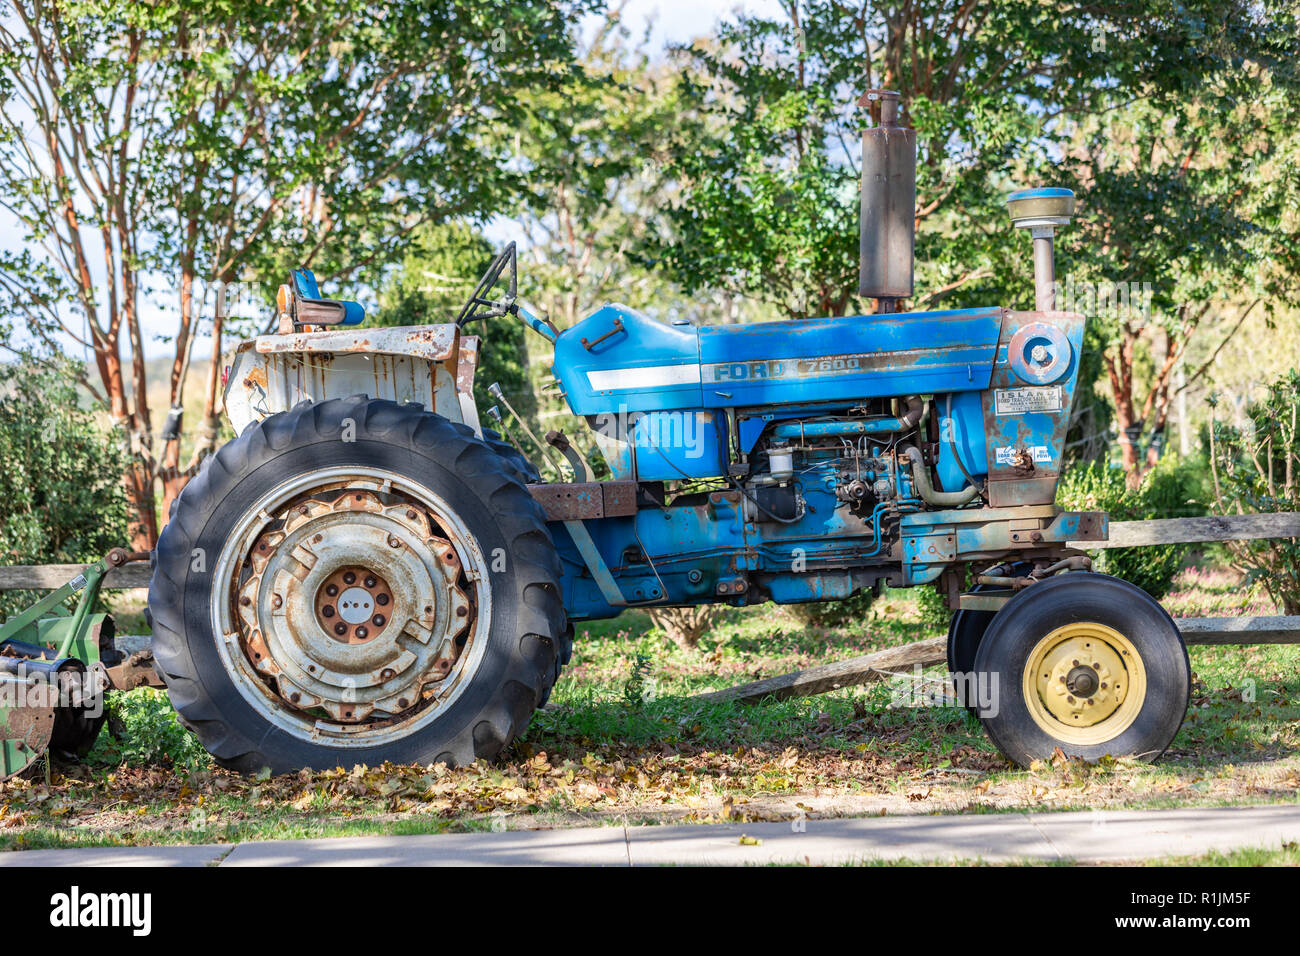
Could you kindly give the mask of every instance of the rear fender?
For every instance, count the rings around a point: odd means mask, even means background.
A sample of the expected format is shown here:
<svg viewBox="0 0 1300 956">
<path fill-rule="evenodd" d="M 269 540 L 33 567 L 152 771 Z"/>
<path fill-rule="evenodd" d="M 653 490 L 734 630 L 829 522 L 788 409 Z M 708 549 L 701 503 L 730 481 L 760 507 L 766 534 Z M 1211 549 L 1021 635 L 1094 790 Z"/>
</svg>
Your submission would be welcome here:
<svg viewBox="0 0 1300 956">
<path fill-rule="evenodd" d="M 263 336 L 242 342 L 233 353 L 227 371 L 224 400 L 226 414 L 237 434 L 270 415 L 289 410 L 302 401 L 316 402 L 360 394 L 402 402 L 417 402 L 449 420 L 465 424 L 482 434 L 472 389 L 479 356 L 479 338 L 462 336 L 454 323 L 422 326 L 315 331 Z"/>
</svg>

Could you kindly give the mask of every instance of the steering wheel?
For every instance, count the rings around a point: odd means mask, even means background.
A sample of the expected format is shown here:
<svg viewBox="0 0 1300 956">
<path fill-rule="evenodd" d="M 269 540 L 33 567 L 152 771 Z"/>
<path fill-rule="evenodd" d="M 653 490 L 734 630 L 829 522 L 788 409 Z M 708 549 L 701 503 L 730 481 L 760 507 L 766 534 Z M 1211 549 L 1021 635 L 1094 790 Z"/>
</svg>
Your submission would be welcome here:
<svg viewBox="0 0 1300 956">
<path fill-rule="evenodd" d="M 494 258 L 455 320 L 458 327 L 463 327 L 471 321 L 505 315 L 511 311 L 517 296 L 517 263 L 516 244 L 512 240 L 503 251 Z M 500 279 L 507 265 L 510 267 L 509 287 L 507 297 L 503 300 L 494 300 L 486 297 Z"/>
</svg>

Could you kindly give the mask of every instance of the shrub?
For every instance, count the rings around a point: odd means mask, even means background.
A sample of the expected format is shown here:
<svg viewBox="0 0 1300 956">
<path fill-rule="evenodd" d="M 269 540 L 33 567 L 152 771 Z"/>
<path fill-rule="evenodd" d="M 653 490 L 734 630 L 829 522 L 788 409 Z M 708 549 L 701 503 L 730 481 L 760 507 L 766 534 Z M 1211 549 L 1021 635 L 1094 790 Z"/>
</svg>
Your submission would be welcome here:
<svg viewBox="0 0 1300 956">
<path fill-rule="evenodd" d="M 660 631 L 679 648 L 685 651 L 693 651 L 697 649 L 700 638 L 725 614 L 726 605 L 700 605 L 698 606 L 655 608 L 649 610 L 652 626 Z"/>
<path fill-rule="evenodd" d="M 1099 460 L 1069 469 L 1058 484 L 1057 502 L 1070 510 L 1098 510 L 1107 512 L 1113 520 L 1137 520 L 1170 516 L 1167 511 L 1181 501 L 1180 508 L 1195 507 L 1187 504 L 1195 483 L 1189 470 L 1168 459 L 1147 476 L 1139 488 L 1129 489 L 1123 471 Z M 1158 600 L 1170 591 L 1187 549 L 1183 544 L 1155 547 L 1106 549 L 1092 553 L 1096 570 L 1119 577 L 1136 585 Z"/>
<path fill-rule="evenodd" d="M 1212 420 L 1209 434 L 1212 493 L 1215 513 L 1260 513 L 1300 511 L 1300 443 L 1297 432 L 1300 415 L 1300 372 L 1294 370 L 1270 385 L 1264 398 L 1248 408 L 1243 428 Z M 1300 614 L 1300 540 L 1294 538 L 1224 542 L 1225 548 L 1250 583 L 1260 581 L 1271 598 L 1289 615 Z"/>
<path fill-rule="evenodd" d="M 0 468 L 0 564 L 82 563 L 96 560 L 111 548 L 128 541 L 127 507 L 120 480 L 126 466 L 126 453 L 114 436 L 99 426 L 92 411 L 82 406 L 70 364 L 56 360 L 45 364 L 27 360 L 0 367 Z M 0 592 L 0 617 L 7 616 L 37 600 L 38 592 Z"/>
<path fill-rule="evenodd" d="M 109 693 L 108 700 L 110 733 L 101 734 L 90 759 L 98 763 L 121 764 L 134 767 L 161 765 L 190 769 L 207 767 L 210 763 L 210 757 L 194 734 L 181 724 L 165 692 L 143 686 L 130 691 Z"/>
</svg>

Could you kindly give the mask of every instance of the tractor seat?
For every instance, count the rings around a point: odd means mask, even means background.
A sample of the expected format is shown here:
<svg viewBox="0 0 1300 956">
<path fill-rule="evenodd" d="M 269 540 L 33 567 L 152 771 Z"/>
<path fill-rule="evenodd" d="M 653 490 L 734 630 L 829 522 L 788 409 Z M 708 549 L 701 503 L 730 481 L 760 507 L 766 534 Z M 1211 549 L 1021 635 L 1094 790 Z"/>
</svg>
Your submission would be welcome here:
<svg viewBox="0 0 1300 956">
<path fill-rule="evenodd" d="M 309 269 L 301 268 L 293 270 L 293 320 L 296 325 L 358 325 L 365 319 L 365 307 L 354 301 L 325 299 L 320 297 L 316 278 Z"/>
</svg>

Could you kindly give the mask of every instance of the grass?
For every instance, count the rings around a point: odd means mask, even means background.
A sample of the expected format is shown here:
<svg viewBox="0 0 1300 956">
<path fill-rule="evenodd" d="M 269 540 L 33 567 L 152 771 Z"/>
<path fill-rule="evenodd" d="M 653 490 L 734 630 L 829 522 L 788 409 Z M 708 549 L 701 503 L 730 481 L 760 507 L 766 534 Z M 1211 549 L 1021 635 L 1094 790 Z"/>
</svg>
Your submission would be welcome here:
<svg viewBox="0 0 1300 956">
<path fill-rule="evenodd" d="M 1300 793 L 1300 646 L 1192 647 L 1194 692 L 1187 719 L 1166 758 L 1154 765 L 1108 760 L 1092 766 L 1060 760 L 1022 771 L 1005 762 L 965 710 L 949 706 L 914 706 L 941 685 L 942 669 L 820 696 L 754 706 L 700 703 L 693 694 L 933 636 L 911 594 L 891 591 L 852 627 L 812 628 L 774 606 L 729 612 L 693 652 L 681 651 L 652 629 L 644 612 L 579 626 L 575 655 L 549 704 L 497 764 L 455 769 L 383 766 L 249 780 L 212 768 L 202 756 L 179 768 L 156 755 L 190 753 L 175 742 L 164 702 L 134 704 L 134 726 L 167 742 L 102 737 L 88 764 L 55 767 L 50 786 L 40 779 L 0 783 L 0 849 L 45 846 L 218 842 L 324 836 L 579 825 L 769 820 L 872 814 L 1164 807 L 1296 802 Z M 1228 574 L 1188 571 L 1167 603 L 1180 615 L 1272 612 Z"/>
</svg>

